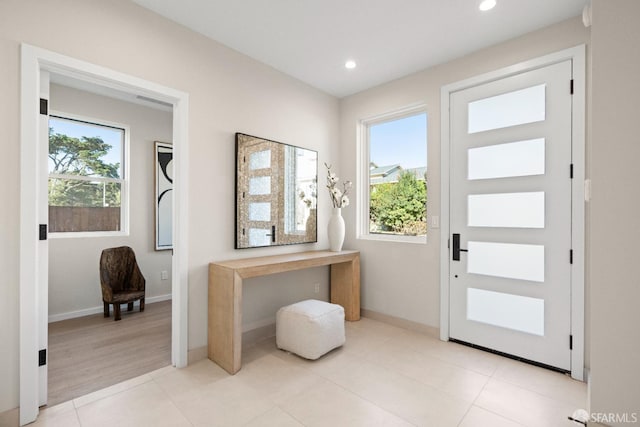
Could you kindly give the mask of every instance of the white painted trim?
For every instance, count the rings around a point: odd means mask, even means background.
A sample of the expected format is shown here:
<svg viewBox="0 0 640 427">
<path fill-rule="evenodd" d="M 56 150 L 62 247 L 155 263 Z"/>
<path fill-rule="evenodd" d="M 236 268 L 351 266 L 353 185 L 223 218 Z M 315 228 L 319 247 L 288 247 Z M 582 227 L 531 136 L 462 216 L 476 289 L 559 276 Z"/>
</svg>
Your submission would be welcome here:
<svg viewBox="0 0 640 427">
<path fill-rule="evenodd" d="M 358 237 L 360 240 L 381 241 L 386 241 L 406 243 L 415 244 L 427 244 L 427 235 L 413 236 L 404 235 L 388 234 L 376 234 L 366 233 L 368 234 L 363 234 Z"/>
<path fill-rule="evenodd" d="M 440 339 L 445 341 L 449 339 L 449 254 L 448 241 L 450 234 L 450 164 L 449 101 L 451 93 L 527 71 L 572 59 L 573 66 L 574 94 L 572 101 L 572 160 L 574 164 L 574 179 L 572 185 L 572 247 L 574 251 L 574 262 L 571 268 L 571 332 L 574 346 L 571 355 L 571 374 L 574 379 L 584 380 L 584 303 L 584 269 L 585 209 L 584 205 L 585 157 L 585 88 L 585 45 L 571 48 L 447 85 L 441 88 L 441 202 L 440 293 Z"/>
<path fill-rule="evenodd" d="M 572 102 L 572 161 L 574 165 L 574 175 L 572 183 L 572 237 L 573 263 L 571 267 L 572 284 L 571 293 L 571 332 L 573 336 L 573 350 L 571 356 L 572 378 L 582 381 L 586 380 L 584 373 L 585 331 L 585 191 L 586 145 L 586 47 L 582 45 L 574 48 L 572 52 L 574 91 Z"/>
<path fill-rule="evenodd" d="M 439 338 L 439 332 L 438 328 L 409 320 L 375 311 L 362 308 L 361 311 L 361 316 L 401 328 L 412 331 L 435 338 Z"/>
<path fill-rule="evenodd" d="M 53 315 L 48 315 L 48 323 L 52 323 L 60 321 L 92 315 L 100 313 L 103 313 L 103 305 L 70 312 L 61 313 Z M 145 307 L 150 304 L 151 304 L 163 301 L 172 300 L 172 294 L 167 294 L 153 297 L 145 297 Z M 139 300 L 134 302 L 134 307 L 139 307 Z"/>
<path fill-rule="evenodd" d="M 38 241 L 37 228 L 38 221 L 37 182 L 33 171 L 37 170 L 35 161 L 37 152 L 39 109 L 39 79 L 41 70 L 57 73 L 82 81 L 159 100 L 173 105 L 173 135 L 176 183 L 174 201 L 174 241 L 172 305 L 172 363 L 179 368 L 187 365 L 188 334 L 188 230 L 187 226 L 188 210 L 188 114 L 189 97 L 187 93 L 163 86 L 149 81 L 33 46 L 21 44 L 21 167 L 20 278 L 20 424 L 24 425 L 34 421 L 38 414 L 38 367 L 37 358 L 39 330 L 38 321 L 39 312 L 38 303 L 39 287 L 38 272 L 34 266 L 38 258 L 38 244 L 47 244 Z"/>
<path fill-rule="evenodd" d="M 440 163 L 441 195 L 440 224 L 441 228 L 440 237 L 440 339 L 444 341 L 449 341 L 449 303 L 450 299 L 449 286 L 449 266 L 450 253 L 449 249 L 450 229 L 450 138 L 449 109 L 450 91 L 449 86 L 443 86 L 441 90 L 441 147 L 440 152 L 441 158 Z"/>
<path fill-rule="evenodd" d="M 172 307 L 172 319 L 180 319 L 180 322 L 172 321 L 172 364 L 179 368 L 186 367 L 188 363 L 188 259 L 189 252 L 188 241 L 188 208 L 189 204 L 188 189 L 188 176 L 189 166 L 188 155 L 189 101 L 188 94 L 180 92 L 178 97 L 172 100 L 173 106 L 173 133 L 174 177 L 175 175 L 172 234 L 173 238 L 172 289 L 173 302 Z"/>
<path fill-rule="evenodd" d="M 242 333 L 249 332 L 253 330 L 276 324 L 276 316 L 274 315 L 269 317 L 258 320 L 251 322 L 242 325 Z"/>
<path fill-rule="evenodd" d="M 190 349 L 188 353 L 188 359 L 189 365 L 193 364 L 208 357 L 208 346 L 206 345 L 194 349 Z"/>
<path fill-rule="evenodd" d="M 38 273 L 34 263 L 38 250 L 38 235 L 37 231 L 38 217 L 37 176 L 34 172 L 38 163 L 37 159 L 39 132 L 39 105 L 40 68 L 37 55 L 23 45 L 21 55 L 21 111 L 20 208 L 20 274 L 19 278 L 20 314 L 20 426 L 35 420 L 38 414 L 38 399 L 39 379 L 37 351 L 38 353 L 39 336 L 37 299 L 38 291 L 37 283 Z"/>
</svg>

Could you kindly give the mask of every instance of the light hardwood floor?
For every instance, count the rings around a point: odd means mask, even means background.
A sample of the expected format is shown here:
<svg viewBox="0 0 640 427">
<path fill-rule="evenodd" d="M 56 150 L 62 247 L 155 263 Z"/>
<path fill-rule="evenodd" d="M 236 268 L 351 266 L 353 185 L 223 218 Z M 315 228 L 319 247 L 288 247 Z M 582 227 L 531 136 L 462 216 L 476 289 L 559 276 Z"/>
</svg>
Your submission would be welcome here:
<svg viewBox="0 0 640 427">
<path fill-rule="evenodd" d="M 146 305 L 144 312 L 139 312 L 137 305 L 131 313 L 123 305 L 122 320 L 117 322 L 113 321 L 113 309 L 110 318 L 104 318 L 102 313 L 94 315 L 51 323 L 49 325 L 48 386 L 48 406 L 52 406 L 141 375 L 169 365 L 171 361 L 171 300 Z"/>
</svg>

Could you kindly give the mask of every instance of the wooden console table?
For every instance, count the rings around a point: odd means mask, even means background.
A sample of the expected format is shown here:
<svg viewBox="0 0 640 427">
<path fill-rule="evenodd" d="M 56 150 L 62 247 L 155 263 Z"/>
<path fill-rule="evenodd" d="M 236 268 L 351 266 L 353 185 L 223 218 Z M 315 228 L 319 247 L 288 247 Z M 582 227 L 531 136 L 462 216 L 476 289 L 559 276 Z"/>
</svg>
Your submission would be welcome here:
<svg viewBox="0 0 640 427">
<path fill-rule="evenodd" d="M 330 265 L 330 302 L 344 306 L 346 320 L 355 321 L 360 320 L 360 259 L 358 251 L 343 251 L 339 252 L 321 251 L 304 252 L 273 256 L 241 259 L 211 263 L 209 267 L 208 306 L 208 357 L 232 375 L 241 369 L 242 319 L 242 291 L 243 279 L 308 268 Z"/>
</svg>

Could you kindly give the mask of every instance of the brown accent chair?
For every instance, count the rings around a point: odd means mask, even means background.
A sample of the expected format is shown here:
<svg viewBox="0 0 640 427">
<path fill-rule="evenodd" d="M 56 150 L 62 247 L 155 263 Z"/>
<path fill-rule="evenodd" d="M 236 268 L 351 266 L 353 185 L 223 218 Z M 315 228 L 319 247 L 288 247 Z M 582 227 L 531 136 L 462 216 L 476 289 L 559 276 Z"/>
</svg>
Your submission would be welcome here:
<svg viewBox="0 0 640 427">
<path fill-rule="evenodd" d="M 120 304 L 128 304 L 128 311 L 132 311 L 133 307 L 134 301 L 140 300 L 140 312 L 144 311 L 145 295 L 145 279 L 137 265 L 134 250 L 127 246 L 103 249 L 100 260 L 100 277 L 104 309 L 104 317 L 109 317 L 109 304 L 113 304 L 115 321 L 121 320 Z"/>
</svg>

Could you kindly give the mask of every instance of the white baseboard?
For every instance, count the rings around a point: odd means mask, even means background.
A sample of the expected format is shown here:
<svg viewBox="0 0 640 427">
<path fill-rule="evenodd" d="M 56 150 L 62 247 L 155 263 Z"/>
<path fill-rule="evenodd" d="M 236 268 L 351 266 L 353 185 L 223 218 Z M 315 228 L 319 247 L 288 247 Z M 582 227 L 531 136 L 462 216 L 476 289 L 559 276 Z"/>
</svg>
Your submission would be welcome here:
<svg viewBox="0 0 640 427">
<path fill-rule="evenodd" d="M 276 332 L 276 323 L 270 323 L 263 326 L 260 326 L 242 333 L 242 344 L 243 348 L 251 346 L 262 340 L 275 336 Z M 208 357 L 208 345 L 188 350 L 188 365 L 195 363 Z M 262 322 L 254 322 L 257 324 Z"/>
<path fill-rule="evenodd" d="M 95 314 L 102 313 L 104 308 L 102 304 L 101 306 L 93 307 L 76 311 L 49 315 L 48 319 L 48 323 L 51 323 L 64 320 L 75 318 L 82 317 Z M 171 300 L 173 294 L 168 294 L 152 297 L 145 297 L 145 305 L 168 300 Z M 139 306 L 139 301 L 135 301 L 134 306 Z"/>
<path fill-rule="evenodd" d="M 276 333 L 276 323 L 272 323 L 247 331 L 243 332 L 242 337 L 242 345 L 247 347 L 255 344 L 258 342 L 268 338 L 275 337 Z"/>
<path fill-rule="evenodd" d="M 362 308 L 361 311 L 361 316 L 386 323 L 401 328 L 406 329 L 439 339 L 439 328 L 419 323 L 394 316 L 389 315 L 375 311 Z"/>
<path fill-rule="evenodd" d="M 439 339 L 439 329 L 431 326 L 388 315 L 374 311 L 365 309 L 361 309 L 361 315 L 368 318 L 430 336 Z M 242 346 L 247 347 L 253 345 L 262 340 L 276 336 L 276 325 L 274 319 L 270 317 L 246 324 L 243 328 L 242 339 Z M 208 349 L 207 345 L 194 349 L 190 349 L 188 353 L 188 363 L 189 365 L 207 357 Z"/>
<path fill-rule="evenodd" d="M 197 348 L 188 350 L 188 365 L 190 365 L 199 361 L 202 360 L 206 359 L 208 356 L 208 346 L 203 346 Z"/>
</svg>

